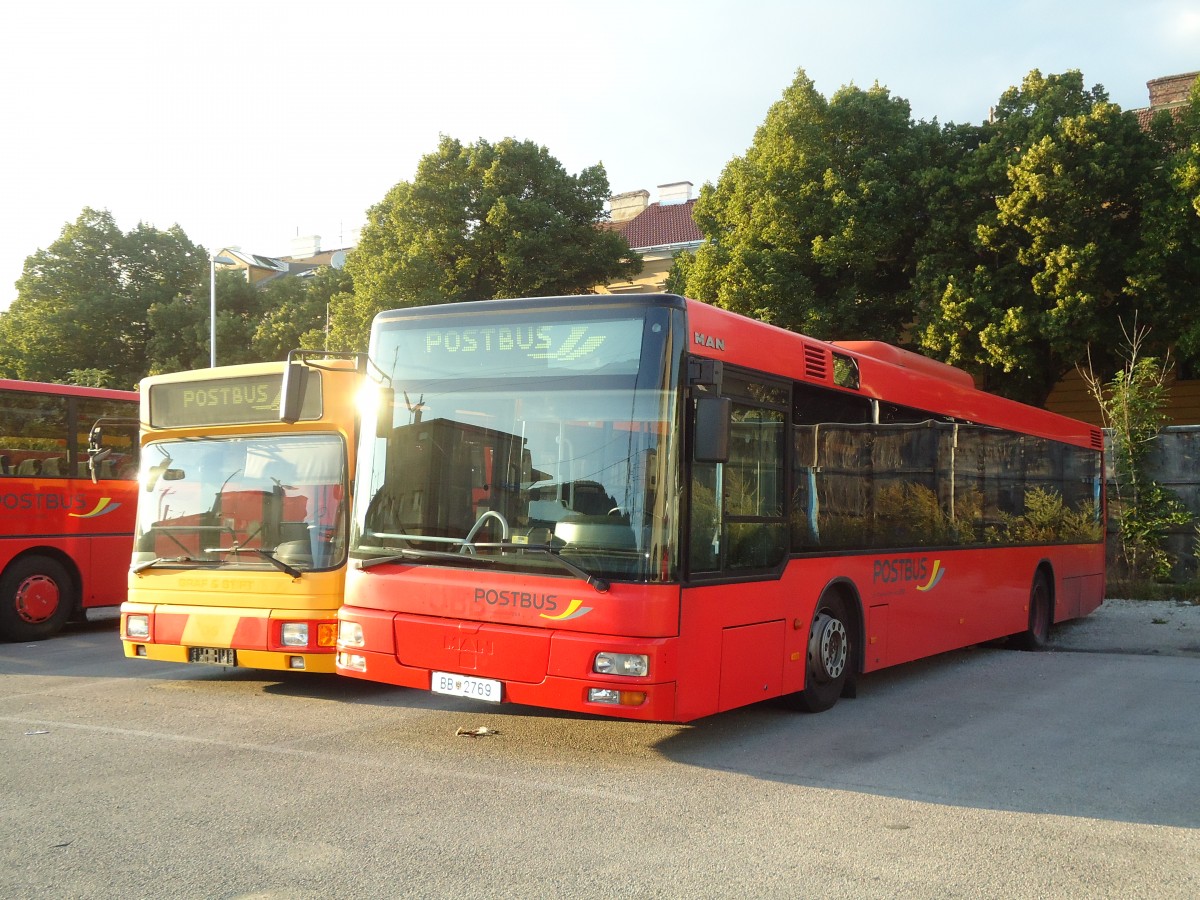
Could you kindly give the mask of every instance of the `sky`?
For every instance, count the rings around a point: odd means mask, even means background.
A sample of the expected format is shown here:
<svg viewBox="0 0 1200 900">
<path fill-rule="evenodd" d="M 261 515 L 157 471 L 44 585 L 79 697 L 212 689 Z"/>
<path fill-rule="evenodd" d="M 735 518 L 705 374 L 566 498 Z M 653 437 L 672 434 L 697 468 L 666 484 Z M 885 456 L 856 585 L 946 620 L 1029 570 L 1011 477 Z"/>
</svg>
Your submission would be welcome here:
<svg viewBox="0 0 1200 900">
<path fill-rule="evenodd" d="M 1200 0 L 1008 0 L 826 0 L 603 0 L 465 0 L 438 4 L 348 0 L 194 0 L 190 3 L 132 0 L 7 4 L 0 39 L 0 124 L 0 310 L 13 300 L 26 257 L 51 244 L 85 207 L 109 210 L 125 232 L 143 221 L 163 230 L 175 224 L 209 251 L 231 246 L 266 256 L 288 255 L 296 236 L 320 235 L 322 250 L 349 246 L 365 215 L 397 182 L 413 180 L 420 157 L 434 151 L 442 134 L 467 143 L 511 137 L 544 145 L 570 174 L 602 162 L 613 193 L 646 189 L 656 201 L 660 184 L 716 182 L 728 161 L 745 153 L 768 110 L 802 69 L 827 98 L 844 85 L 881 86 L 909 102 L 915 121 L 982 122 L 1003 91 L 1037 68 L 1045 75 L 1079 69 L 1087 86 L 1101 85 L 1126 110 L 1148 106 L 1147 80 L 1200 70 Z"/>
</svg>

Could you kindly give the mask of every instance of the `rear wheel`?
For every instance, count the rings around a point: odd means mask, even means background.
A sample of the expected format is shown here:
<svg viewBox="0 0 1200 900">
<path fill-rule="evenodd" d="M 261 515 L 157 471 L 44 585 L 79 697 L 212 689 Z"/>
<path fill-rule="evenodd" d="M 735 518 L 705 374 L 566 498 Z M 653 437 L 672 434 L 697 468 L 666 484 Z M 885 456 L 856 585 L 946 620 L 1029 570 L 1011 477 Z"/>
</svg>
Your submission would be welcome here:
<svg viewBox="0 0 1200 900">
<path fill-rule="evenodd" d="M 843 693 L 853 672 L 854 653 L 848 605 L 843 597 L 836 593 L 829 593 L 820 601 L 810 626 L 807 648 L 805 688 L 791 698 L 794 706 L 806 712 L 820 712 L 831 708 Z"/>
<path fill-rule="evenodd" d="M 74 588 L 66 570 L 60 563 L 48 557 L 33 556 L 18 560 L 9 567 L 0 578 L 0 638 L 11 641 L 23 641 L 43 639 L 59 631 L 69 618 L 75 606 Z"/>
<path fill-rule="evenodd" d="M 1052 615 L 1051 593 L 1048 579 L 1043 572 L 1038 572 L 1032 585 L 1029 603 L 1029 617 L 1027 630 L 1016 636 L 1015 643 L 1018 649 L 1036 651 L 1046 649 Z"/>
</svg>

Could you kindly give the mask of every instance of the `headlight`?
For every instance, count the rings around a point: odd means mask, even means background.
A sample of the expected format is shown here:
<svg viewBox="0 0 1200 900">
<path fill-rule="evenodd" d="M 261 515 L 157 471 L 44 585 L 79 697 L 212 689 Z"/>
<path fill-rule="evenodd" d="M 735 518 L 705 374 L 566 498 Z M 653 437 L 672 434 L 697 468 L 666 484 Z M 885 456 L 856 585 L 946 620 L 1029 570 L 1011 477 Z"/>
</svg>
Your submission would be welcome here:
<svg viewBox="0 0 1200 900">
<path fill-rule="evenodd" d="M 302 623 L 283 623 L 281 631 L 281 644 L 286 647 L 304 647 L 308 646 L 309 640 L 309 628 L 308 623 L 300 622 Z"/>
<path fill-rule="evenodd" d="M 343 646 L 360 647 L 364 646 L 364 636 L 362 627 L 360 624 L 343 620 L 339 622 L 338 639 L 338 643 Z"/>
<path fill-rule="evenodd" d="M 636 707 L 645 703 L 647 696 L 646 691 L 623 691 L 606 688 L 589 688 L 588 697 L 589 702 Z"/>
<path fill-rule="evenodd" d="M 649 655 L 606 652 L 597 653 L 594 663 L 593 671 L 598 674 L 641 677 L 647 675 L 649 670 Z"/>
<path fill-rule="evenodd" d="M 126 636 L 131 639 L 148 640 L 150 635 L 149 620 L 149 615 L 139 615 L 131 614 L 126 617 Z"/>
</svg>

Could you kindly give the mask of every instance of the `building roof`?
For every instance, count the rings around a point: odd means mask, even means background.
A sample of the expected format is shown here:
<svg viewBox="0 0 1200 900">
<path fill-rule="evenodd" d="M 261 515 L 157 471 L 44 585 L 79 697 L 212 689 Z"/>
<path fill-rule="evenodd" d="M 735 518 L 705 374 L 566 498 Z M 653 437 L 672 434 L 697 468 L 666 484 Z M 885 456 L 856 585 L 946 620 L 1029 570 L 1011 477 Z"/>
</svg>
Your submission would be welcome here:
<svg viewBox="0 0 1200 900">
<path fill-rule="evenodd" d="M 282 273 L 289 271 L 287 263 L 277 258 L 248 253 L 237 248 L 223 248 L 219 255 L 233 257 L 247 267 L 271 270 Z"/>
<path fill-rule="evenodd" d="M 611 227 L 623 234 L 633 250 L 640 250 L 701 242 L 703 237 L 694 221 L 692 213 L 696 200 L 691 199 L 684 202 L 664 204 L 657 202 L 650 204 L 637 216 L 625 222 L 614 223 Z"/>
<path fill-rule="evenodd" d="M 1150 80 L 1147 84 L 1150 100 L 1150 106 L 1133 110 L 1142 129 L 1147 130 L 1154 116 L 1161 111 L 1168 110 L 1177 118 L 1181 115 L 1183 108 L 1187 105 L 1191 89 L 1200 76 L 1200 72 L 1190 72 Z"/>
</svg>

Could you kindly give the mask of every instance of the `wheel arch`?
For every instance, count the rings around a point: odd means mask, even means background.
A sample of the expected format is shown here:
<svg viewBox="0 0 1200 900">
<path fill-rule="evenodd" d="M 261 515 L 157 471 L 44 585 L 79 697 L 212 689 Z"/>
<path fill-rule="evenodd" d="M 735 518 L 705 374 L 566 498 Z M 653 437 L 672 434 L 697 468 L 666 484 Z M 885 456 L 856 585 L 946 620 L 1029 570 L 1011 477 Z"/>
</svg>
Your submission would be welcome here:
<svg viewBox="0 0 1200 900">
<path fill-rule="evenodd" d="M 1049 596 L 1049 624 L 1053 624 L 1056 620 L 1055 616 L 1056 604 L 1056 582 L 1053 564 L 1048 558 L 1042 558 L 1036 566 L 1030 584 L 1031 591 L 1039 578 L 1044 578 L 1046 583 Z"/>
<path fill-rule="evenodd" d="M 822 599 L 832 592 L 836 593 L 846 602 L 852 620 L 849 624 L 853 627 L 852 640 L 852 655 L 853 667 L 850 674 L 854 677 L 863 673 L 865 654 L 865 617 L 861 596 L 855 583 L 847 577 L 839 576 L 829 581 L 821 590 L 816 601 L 818 609 Z"/>
</svg>

